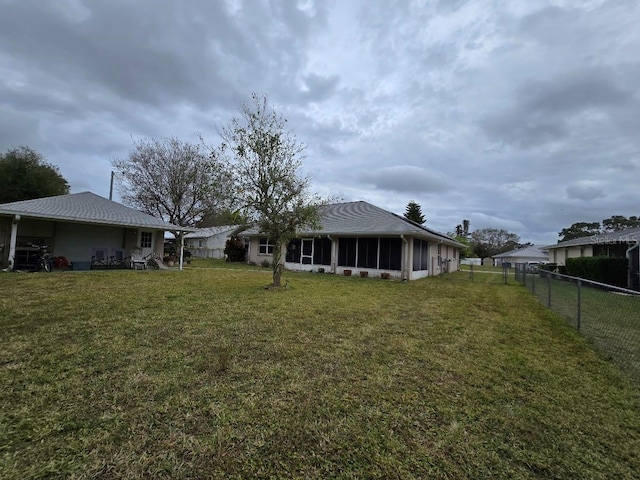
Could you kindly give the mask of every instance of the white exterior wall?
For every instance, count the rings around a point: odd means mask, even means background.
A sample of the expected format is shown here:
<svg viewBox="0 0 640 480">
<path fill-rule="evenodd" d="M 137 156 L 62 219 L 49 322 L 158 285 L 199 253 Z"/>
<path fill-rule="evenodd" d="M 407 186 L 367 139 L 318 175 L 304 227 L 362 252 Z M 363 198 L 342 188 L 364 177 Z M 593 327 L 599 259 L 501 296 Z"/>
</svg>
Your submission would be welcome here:
<svg viewBox="0 0 640 480">
<path fill-rule="evenodd" d="M 589 257 L 593 256 L 593 245 L 584 245 L 582 246 L 576 246 L 561 248 L 554 248 L 549 251 L 549 261 L 553 263 L 557 263 L 559 265 L 565 265 L 567 259 L 570 258 L 585 257 Z"/>
<path fill-rule="evenodd" d="M 58 223 L 56 227 L 55 245 L 52 252 L 53 256 L 63 256 L 67 258 L 72 262 L 90 262 L 93 254 L 93 248 L 117 248 L 122 249 L 124 246 L 124 229 L 120 227 L 98 226 L 81 224 L 65 223 Z"/>
<path fill-rule="evenodd" d="M 496 266 L 500 266 L 504 263 L 511 263 L 513 267 L 513 265 L 517 263 L 537 262 L 542 263 L 546 263 L 549 261 L 549 257 L 545 258 L 535 257 L 515 257 L 502 257 L 496 258 L 496 263 L 495 261 Z"/>
<path fill-rule="evenodd" d="M 250 237 L 249 246 L 249 250 L 247 256 L 247 263 L 253 263 L 251 264 L 261 265 L 264 260 L 267 260 L 270 264 L 273 260 L 273 254 L 263 254 L 259 253 L 259 237 Z M 282 260 L 285 260 L 286 249 L 282 246 Z"/>
<path fill-rule="evenodd" d="M 413 271 L 413 237 L 402 242 L 402 251 L 401 260 L 402 270 L 387 270 L 372 268 L 365 268 L 342 266 L 337 266 L 337 252 L 339 237 L 331 235 L 332 243 L 331 265 L 319 265 L 284 262 L 285 269 L 295 271 L 313 271 L 317 272 L 319 268 L 324 268 L 326 273 L 334 273 L 338 275 L 344 275 L 344 270 L 350 270 L 353 276 L 359 276 L 361 271 L 367 271 L 369 277 L 378 278 L 384 273 L 389 273 L 391 278 L 414 280 L 447 272 L 457 271 L 459 267 L 459 250 L 455 247 L 441 244 L 442 267 L 438 267 L 437 243 L 429 243 L 430 270 Z M 259 254 L 259 237 L 250 237 L 247 262 L 259 265 L 265 260 L 272 262 L 272 254 Z M 286 250 L 283 246 L 282 260 L 286 259 Z"/>
<path fill-rule="evenodd" d="M 226 242 L 230 237 L 230 233 L 234 230 L 228 230 L 215 235 L 204 238 L 193 238 L 187 239 L 187 248 L 191 251 L 192 255 L 197 257 L 214 258 L 220 259 L 224 258 L 224 250 L 226 246 Z"/>
</svg>

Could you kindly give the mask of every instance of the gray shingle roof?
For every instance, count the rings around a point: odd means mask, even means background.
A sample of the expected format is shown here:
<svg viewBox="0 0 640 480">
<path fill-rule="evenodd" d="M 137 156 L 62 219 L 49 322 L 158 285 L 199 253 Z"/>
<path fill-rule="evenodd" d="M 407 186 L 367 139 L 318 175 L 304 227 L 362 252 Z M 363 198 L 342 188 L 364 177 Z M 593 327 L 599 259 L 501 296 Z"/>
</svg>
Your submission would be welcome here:
<svg viewBox="0 0 640 480">
<path fill-rule="evenodd" d="M 185 239 L 204 238 L 208 238 L 222 233 L 229 232 L 230 236 L 242 230 L 244 227 L 236 225 L 228 225 L 224 226 L 218 226 L 198 229 L 195 231 L 184 236 Z"/>
<path fill-rule="evenodd" d="M 640 239 L 640 227 L 636 227 L 609 233 L 577 238 L 542 247 L 545 250 L 575 246 L 619 243 L 637 243 Z"/>
<path fill-rule="evenodd" d="M 301 230 L 298 235 L 333 235 L 340 236 L 375 235 L 379 236 L 392 235 L 410 235 L 441 241 L 447 244 L 460 247 L 465 246 L 446 235 L 418 224 L 398 215 L 363 201 L 350 202 L 325 205 L 320 208 L 320 218 L 321 228 L 317 230 Z M 256 226 L 244 232 L 248 235 L 258 235 L 259 231 Z"/>
<path fill-rule="evenodd" d="M 548 259 L 548 253 L 541 250 L 542 246 L 532 245 L 534 246 L 529 246 L 495 255 L 491 258 L 510 258 L 517 257 L 538 258 L 547 261 Z"/>
<path fill-rule="evenodd" d="M 102 224 L 166 230 L 172 230 L 193 231 L 194 229 L 186 227 L 179 227 L 147 214 L 99 196 L 91 192 L 84 192 L 80 193 L 43 198 L 0 204 L 0 215 L 14 215 L 18 214 L 26 218 L 33 218 L 95 224 Z"/>
</svg>

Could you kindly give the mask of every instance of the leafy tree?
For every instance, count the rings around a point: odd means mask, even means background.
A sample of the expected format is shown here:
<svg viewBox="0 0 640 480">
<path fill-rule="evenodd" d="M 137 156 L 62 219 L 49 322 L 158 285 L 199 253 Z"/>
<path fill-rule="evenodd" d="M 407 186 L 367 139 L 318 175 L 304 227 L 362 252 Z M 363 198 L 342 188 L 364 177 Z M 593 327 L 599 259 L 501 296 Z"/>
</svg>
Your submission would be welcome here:
<svg viewBox="0 0 640 480">
<path fill-rule="evenodd" d="M 467 258 L 474 258 L 475 256 L 470 240 L 467 237 L 458 235 L 449 235 L 457 241 L 465 245 L 465 248 L 460 249 L 459 256 L 461 260 Z"/>
<path fill-rule="evenodd" d="M 425 223 L 425 219 L 422 213 L 420 205 L 414 201 L 410 201 L 407 205 L 405 213 L 404 212 L 404 217 L 421 225 Z"/>
<path fill-rule="evenodd" d="M 57 167 L 46 162 L 44 156 L 27 146 L 21 146 L 9 150 L 4 154 L 0 154 L 0 203 L 5 203 L 59 195 L 69 194 L 70 188 L 68 182 L 62 176 Z"/>
<path fill-rule="evenodd" d="M 502 229 L 485 228 L 477 230 L 471 233 L 470 242 L 473 251 L 479 258 L 491 257 L 497 254 L 512 250 L 519 247 L 519 236 Z"/>
<path fill-rule="evenodd" d="M 602 227 L 603 231 L 608 232 L 612 232 L 622 230 L 629 228 L 640 227 L 640 219 L 636 216 L 631 216 L 628 218 L 624 216 L 618 215 L 614 215 L 607 219 L 602 220 Z"/>
<path fill-rule="evenodd" d="M 173 137 L 163 139 L 146 139 L 135 141 L 133 149 L 126 158 L 115 160 L 113 164 L 117 171 L 117 179 L 124 202 L 142 211 L 179 226 L 195 226 L 207 212 L 226 205 L 232 190 L 231 177 L 221 163 L 215 158 L 205 153 L 203 145 L 189 143 Z M 181 232 L 173 232 L 179 243 Z"/>
<path fill-rule="evenodd" d="M 469 220 L 465 219 L 464 218 L 463 222 L 455 227 L 455 235 L 456 237 L 467 238 L 469 237 L 469 228 L 470 224 Z"/>
<path fill-rule="evenodd" d="M 319 198 L 309 192 L 309 179 L 300 175 L 305 146 L 297 141 L 295 135 L 285 129 L 286 120 L 271 107 L 266 96 L 253 93 L 251 104 L 242 104 L 239 117 L 235 117 L 220 131 L 223 141 L 219 148 L 220 155 L 231 157 L 239 201 L 250 219 L 254 220 L 263 235 L 267 236 L 274 245 L 272 266 L 273 272 L 273 286 L 280 286 L 282 271 L 282 246 L 287 245 L 300 227 L 317 225 L 319 219 L 318 214 Z"/>
<path fill-rule="evenodd" d="M 245 225 L 249 222 L 245 214 L 239 209 L 235 209 L 228 207 L 224 208 L 217 208 L 206 211 L 196 225 L 199 228 L 203 228 L 215 226 L 232 225 Z"/>
<path fill-rule="evenodd" d="M 594 235 L 601 233 L 601 227 L 599 222 L 578 222 L 571 225 L 570 227 L 562 229 L 562 231 L 558 234 L 562 237 L 559 242 L 565 241 L 577 238 L 586 237 Z"/>
<path fill-rule="evenodd" d="M 237 236 L 233 236 L 226 240 L 224 251 L 224 253 L 226 256 L 226 261 L 231 262 L 240 262 L 245 260 L 245 254 L 246 254 L 244 242 Z"/>
</svg>

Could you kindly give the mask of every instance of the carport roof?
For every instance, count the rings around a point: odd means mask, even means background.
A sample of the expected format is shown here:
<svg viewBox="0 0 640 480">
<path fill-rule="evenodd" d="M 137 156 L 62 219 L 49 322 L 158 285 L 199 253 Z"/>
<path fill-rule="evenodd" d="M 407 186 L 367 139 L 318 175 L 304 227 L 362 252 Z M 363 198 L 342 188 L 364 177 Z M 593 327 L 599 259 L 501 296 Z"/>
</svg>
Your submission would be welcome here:
<svg viewBox="0 0 640 480">
<path fill-rule="evenodd" d="M 112 225 L 163 230 L 186 231 L 190 232 L 196 229 L 177 226 L 147 214 L 102 197 L 88 191 L 86 192 L 0 204 L 0 216 L 13 216 L 18 215 L 27 218 L 107 225 Z"/>
</svg>

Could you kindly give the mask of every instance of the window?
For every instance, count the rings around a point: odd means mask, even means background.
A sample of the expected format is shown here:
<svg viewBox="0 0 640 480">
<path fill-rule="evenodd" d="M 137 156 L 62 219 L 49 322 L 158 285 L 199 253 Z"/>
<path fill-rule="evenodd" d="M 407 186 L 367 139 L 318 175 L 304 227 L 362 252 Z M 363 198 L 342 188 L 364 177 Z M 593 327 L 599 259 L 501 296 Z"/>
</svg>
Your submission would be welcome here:
<svg viewBox="0 0 640 480">
<path fill-rule="evenodd" d="M 265 237 L 261 237 L 259 240 L 259 253 L 262 254 L 273 254 L 274 245 L 270 242 L 270 240 Z"/>
<path fill-rule="evenodd" d="M 383 270 L 401 270 L 402 256 L 402 240 L 399 238 L 380 238 L 379 249 L 379 268 Z"/>
<path fill-rule="evenodd" d="M 140 237 L 140 247 L 143 248 L 150 248 L 152 245 L 152 232 L 146 232 L 142 231 Z"/>
<path fill-rule="evenodd" d="M 199 239 L 198 242 L 198 248 L 202 248 L 203 246 L 204 239 L 203 241 L 203 239 Z"/>
<path fill-rule="evenodd" d="M 428 270 L 429 260 L 428 247 L 428 243 L 429 242 L 417 239 L 413 239 L 413 271 Z"/>
<path fill-rule="evenodd" d="M 315 265 L 331 265 L 331 240 L 325 237 L 326 238 L 314 238 L 314 252 L 313 261 Z"/>
<path fill-rule="evenodd" d="M 378 269 L 377 259 L 378 261 L 378 238 L 365 238 L 358 238 L 357 267 L 362 268 L 369 268 Z"/>
<path fill-rule="evenodd" d="M 301 253 L 301 239 L 293 239 L 288 243 L 285 259 L 286 262 L 295 263 L 300 263 Z"/>
<path fill-rule="evenodd" d="M 356 260 L 357 238 L 340 238 L 339 241 L 338 261 L 338 265 L 341 266 L 356 267 Z"/>
<path fill-rule="evenodd" d="M 340 238 L 338 242 L 338 266 L 349 267 L 367 268 L 389 270 L 402 270 L 402 240 L 398 238 L 370 237 L 360 237 L 358 238 Z"/>
</svg>

